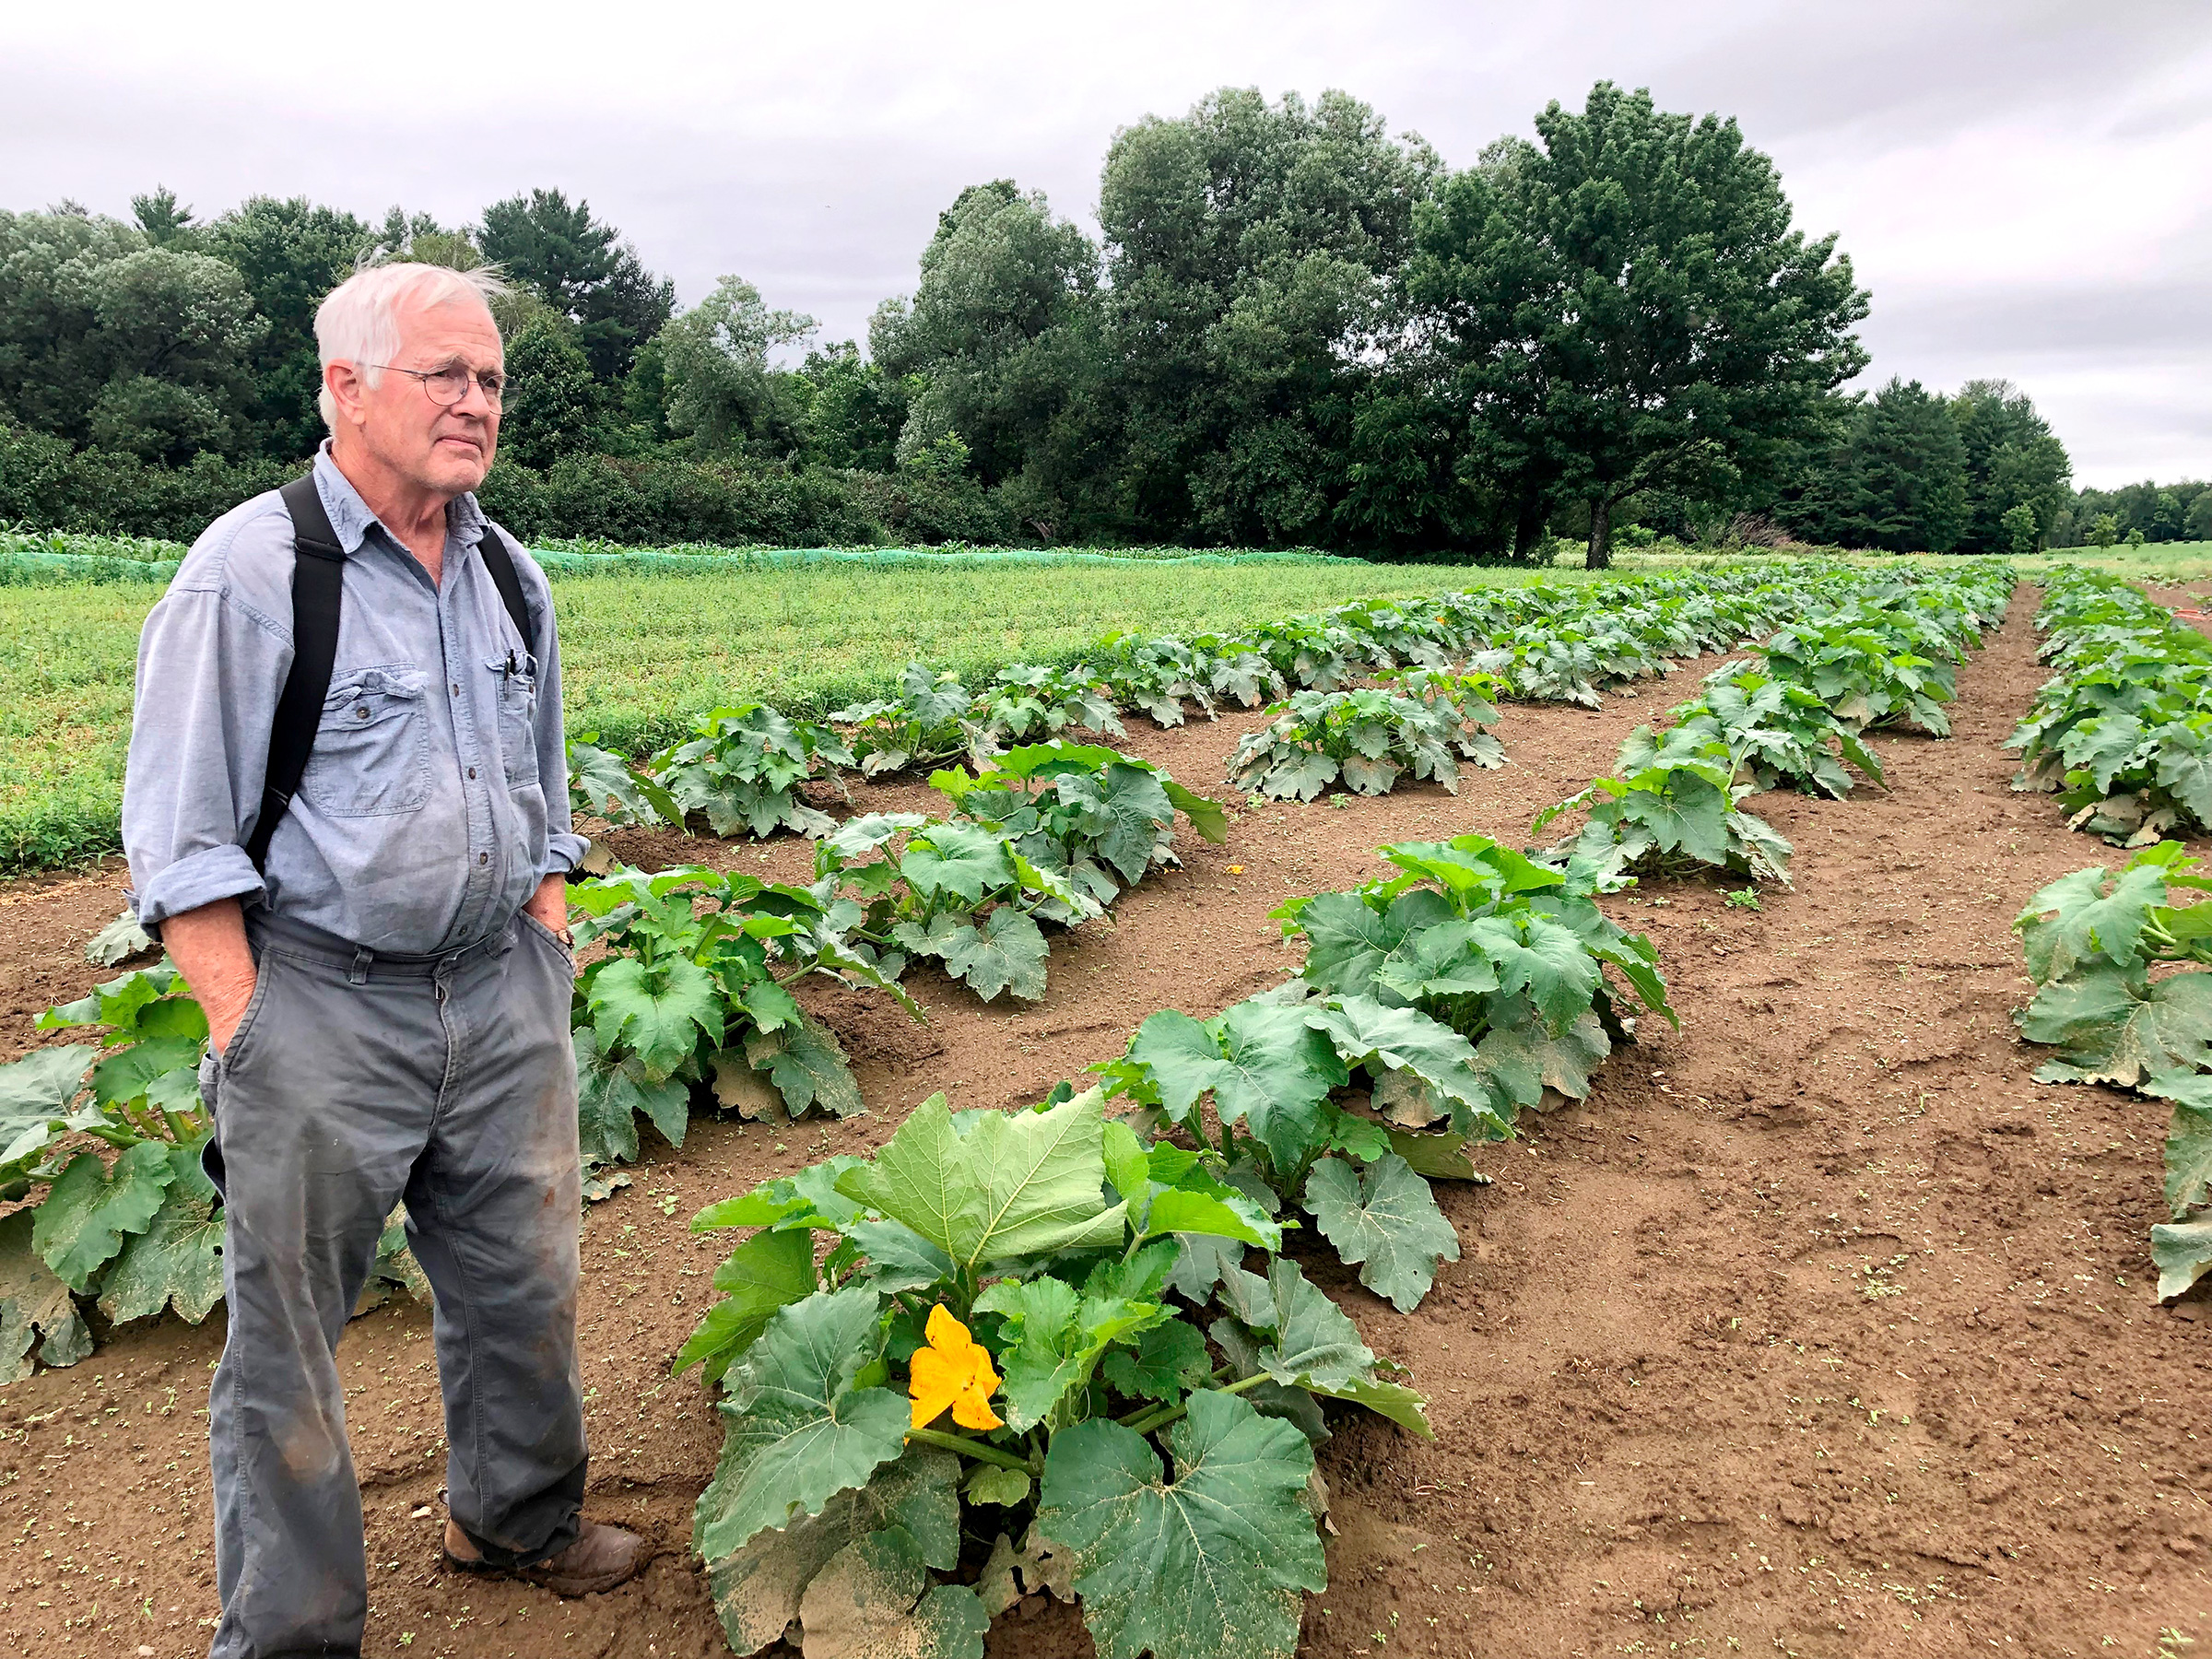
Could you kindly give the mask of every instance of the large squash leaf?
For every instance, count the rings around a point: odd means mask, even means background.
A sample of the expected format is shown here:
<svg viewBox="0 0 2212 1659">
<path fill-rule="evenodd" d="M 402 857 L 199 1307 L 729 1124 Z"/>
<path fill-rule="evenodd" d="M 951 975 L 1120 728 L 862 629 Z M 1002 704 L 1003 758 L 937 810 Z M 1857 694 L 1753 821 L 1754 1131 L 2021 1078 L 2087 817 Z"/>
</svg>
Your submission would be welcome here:
<svg viewBox="0 0 2212 1659">
<path fill-rule="evenodd" d="M 1190 1396 L 1188 1416 L 1165 1435 L 1175 1463 L 1171 1479 L 1151 1442 L 1126 1427 L 1094 1418 L 1055 1435 L 1046 1460 L 1038 1528 L 1069 1553 L 1086 1624 L 1103 1659 L 1275 1659 L 1293 1653 L 1299 1634 L 1300 1593 L 1325 1588 L 1325 1570 L 1315 1522 L 1302 1500 L 1314 1465 L 1311 1449 L 1294 1427 L 1259 1413 L 1241 1398 L 1207 1390 Z"/>
<path fill-rule="evenodd" d="M 33 1211 L 20 1210 L 0 1221 L 0 1383 L 12 1382 L 30 1374 L 32 1344 L 41 1343 L 36 1358 L 52 1366 L 68 1366 L 87 1358 L 93 1348 L 90 1332 L 78 1313 L 68 1286 L 47 1266 L 32 1241 Z"/>
<path fill-rule="evenodd" d="M 2044 1081 L 2109 1082 L 2133 1087 L 2147 1077 L 2177 1071 L 2212 1068 L 2212 972 L 2187 972 L 2150 983 L 2142 973 L 2100 964 L 2082 969 L 2068 979 L 2045 985 L 2018 1018 L 2023 1035 L 2031 1041 L 2057 1046 L 2063 1053 L 2036 1074 Z"/>
<path fill-rule="evenodd" d="M 1394 1152 L 1378 1159 L 1363 1173 L 1348 1161 L 1331 1155 L 1317 1161 L 1308 1177 L 1302 1203 L 1343 1261 L 1359 1266 L 1361 1283 L 1390 1300 L 1402 1313 L 1417 1306 L 1434 1281 L 1440 1260 L 1458 1261 L 1460 1250 L 1455 1232 L 1437 1205 L 1427 1182 Z"/>
<path fill-rule="evenodd" d="M 56 1178 L 36 1213 L 32 1237 L 39 1253 L 49 1267 L 75 1291 L 88 1291 L 94 1275 L 121 1251 L 125 1237 L 145 1231 L 161 1206 L 164 1194 L 177 1176 L 169 1143 L 147 1141 L 127 1147 L 108 1169 L 98 1153 L 84 1150 L 72 1157 Z"/>
<path fill-rule="evenodd" d="M 694 1520 L 694 1546 L 709 1562 L 734 1554 L 759 1532 L 784 1527 L 802 1515 L 819 1514 L 831 1496 L 865 1485 L 877 1466 L 900 1454 L 910 1417 L 907 1402 L 885 1387 L 854 1387 L 855 1375 L 877 1356 L 881 1339 L 877 1315 L 880 1300 L 872 1290 L 855 1288 L 816 1295 L 775 1312 L 734 1372 L 720 1407 L 728 1428 L 715 1476 L 699 1499 Z"/>
<path fill-rule="evenodd" d="M 845 1172 L 837 1190 L 904 1224 L 947 1254 L 960 1270 L 1058 1250 L 1119 1243 L 1126 1232 L 1125 1205 L 1105 1206 L 1101 1096 L 1096 1088 L 1041 1112 L 977 1112 L 963 1135 L 941 1094 L 916 1108 L 870 1164 Z"/>
<path fill-rule="evenodd" d="M 199 1143 L 167 1148 L 174 1177 L 145 1231 L 128 1239 L 101 1280 L 99 1307 L 112 1323 L 156 1315 L 171 1305 L 186 1322 L 197 1324 L 223 1296 L 222 1252 L 227 1226 L 217 1207 L 218 1195 L 199 1166 Z"/>
<path fill-rule="evenodd" d="M 710 1589 L 734 1653 L 749 1655 L 779 1639 L 804 1610 L 806 1653 L 904 1652 L 933 1659 L 981 1653 L 980 1608 L 973 1642 L 885 1648 L 914 1617 L 926 1583 L 926 1569 L 948 1571 L 957 1564 L 959 1547 L 959 1462 L 949 1452 L 912 1448 L 877 1470 L 866 1485 L 831 1496 L 818 1514 L 798 1518 L 784 1529 L 759 1532 L 740 1549 L 707 1561 Z M 941 1613 L 922 1622 L 930 1629 L 947 1623 Z M 846 1553 L 865 1543 L 874 1547 L 855 1556 Z"/>
</svg>

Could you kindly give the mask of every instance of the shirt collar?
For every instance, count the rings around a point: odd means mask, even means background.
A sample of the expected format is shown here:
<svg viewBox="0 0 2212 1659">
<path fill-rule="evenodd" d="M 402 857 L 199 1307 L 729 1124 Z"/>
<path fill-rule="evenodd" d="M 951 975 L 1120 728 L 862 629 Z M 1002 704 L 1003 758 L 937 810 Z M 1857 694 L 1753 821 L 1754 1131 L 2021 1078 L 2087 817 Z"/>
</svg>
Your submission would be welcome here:
<svg viewBox="0 0 2212 1659">
<path fill-rule="evenodd" d="M 382 528 L 394 547 L 401 545 L 381 523 L 332 458 L 330 440 L 326 439 L 319 445 L 312 466 L 320 496 L 342 550 L 349 557 L 357 553 L 371 528 Z M 448 538 L 459 551 L 465 551 L 480 542 L 488 522 L 473 493 L 465 492 L 449 503 L 447 514 Z"/>
</svg>

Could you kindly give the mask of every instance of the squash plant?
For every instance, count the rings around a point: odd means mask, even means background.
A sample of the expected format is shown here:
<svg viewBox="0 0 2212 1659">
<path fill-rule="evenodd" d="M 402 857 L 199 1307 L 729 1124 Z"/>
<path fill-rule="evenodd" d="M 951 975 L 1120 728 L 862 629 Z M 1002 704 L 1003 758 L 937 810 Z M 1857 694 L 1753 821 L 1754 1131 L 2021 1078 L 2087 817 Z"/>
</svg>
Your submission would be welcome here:
<svg viewBox="0 0 2212 1659">
<path fill-rule="evenodd" d="M 867 814 L 849 820 L 817 844 L 814 897 L 835 915 L 841 938 L 887 982 L 896 981 L 914 959 L 933 959 L 987 1002 L 1007 990 L 1026 1001 L 1043 995 L 1049 947 L 1036 917 L 1075 924 L 1100 915 L 1100 902 L 1061 875 L 1041 867 L 1022 853 L 1012 833 L 980 823 L 937 821 L 920 814 Z"/>
<path fill-rule="evenodd" d="M 597 746 L 595 731 L 567 741 L 566 753 L 571 809 L 573 816 L 596 818 L 613 825 L 681 823 L 685 814 L 669 792 L 654 780 L 638 775 L 621 756 Z"/>
<path fill-rule="evenodd" d="M 1674 711 L 1676 729 L 1720 740 L 1739 757 L 1740 770 L 1760 791 L 1786 787 L 1843 800 L 1853 786 L 1842 762 L 1848 761 L 1878 785 L 1885 785 L 1882 764 L 1852 724 L 1839 719 L 1818 695 L 1801 684 L 1771 678 L 1754 664 L 1735 663 L 1707 677 L 1703 697 Z"/>
<path fill-rule="evenodd" d="M 1406 771 L 1418 780 L 1434 780 L 1456 794 L 1462 759 L 1485 768 L 1502 767 L 1505 756 L 1499 740 L 1486 729 L 1500 718 L 1493 699 L 1503 687 L 1494 677 L 1418 669 L 1386 675 L 1382 687 L 1344 691 L 1300 690 L 1267 711 L 1269 724 L 1243 736 L 1229 765 L 1229 782 L 1249 794 L 1312 801 L 1335 782 L 1361 794 L 1385 794 Z"/>
<path fill-rule="evenodd" d="M 1280 1230 L 1188 1150 L 1147 1145 L 1090 1092 L 1032 1111 L 951 1112 L 941 1095 L 919 1106 L 874 1159 L 839 1158 L 701 1212 L 694 1229 L 754 1228 L 715 1275 L 724 1296 L 677 1358 L 719 1376 L 725 1445 L 694 1514 L 693 1538 L 733 1651 L 754 1654 L 797 1624 L 804 1651 L 818 1655 L 898 1652 L 921 1659 L 981 1659 L 988 1620 L 1030 1591 L 1077 1600 L 1101 1659 L 1288 1659 L 1297 1645 L 1302 1595 L 1326 1584 L 1318 1524 L 1327 1500 L 1312 1462 L 1324 1398 L 1355 1403 L 1427 1436 L 1420 1396 L 1390 1377 L 1347 1317 L 1286 1259 L 1246 1272 L 1243 1253 L 1279 1246 Z M 1214 1241 L 1237 1258 L 1195 1298 L 1176 1291 L 1175 1270 L 1187 1242 Z"/>
<path fill-rule="evenodd" d="M 2161 1300 L 2181 1295 L 2212 1269 L 2212 903 L 2173 901 L 2212 888 L 2180 842 L 2166 840 L 2141 851 L 2116 873 L 2100 865 L 2073 872 L 2035 893 L 2016 921 L 2035 996 L 2015 1018 L 2025 1040 L 2059 1051 L 2034 1074 L 2040 1083 L 2100 1083 L 2131 1089 L 2171 1103 L 2164 1149 L 2166 1220 L 2149 1228 L 2149 1243 Z"/>
<path fill-rule="evenodd" d="M 715 836 L 730 837 L 743 830 L 762 838 L 783 827 L 813 837 L 829 832 L 834 821 L 796 796 L 797 784 L 828 770 L 858 764 L 842 738 L 829 727 L 789 718 L 765 704 L 748 703 L 712 711 L 700 719 L 694 737 L 654 755 L 647 770 L 683 815 L 703 812 Z"/>
<path fill-rule="evenodd" d="M 92 1352 L 92 1336 L 75 1299 L 91 1300 L 111 1324 L 158 1316 L 169 1308 L 196 1324 L 223 1296 L 224 1211 L 199 1161 L 210 1127 L 198 1086 L 208 1035 L 205 1015 L 170 962 L 119 976 L 76 1002 L 52 1008 L 36 1022 L 41 1030 L 87 1030 L 100 1034 L 100 1045 L 47 1046 L 0 1068 L 0 1201 L 23 1203 L 0 1223 L 0 1384 L 29 1375 L 34 1359 L 54 1367 L 74 1364 Z M 427 1295 L 427 1286 L 406 1247 L 403 1212 L 395 1212 L 382 1241 L 369 1294 L 380 1298 L 387 1282 Z"/>
<path fill-rule="evenodd" d="M 870 778 L 924 765 L 936 765 L 965 756 L 981 762 L 995 749 L 972 712 L 975 700 L 952 671 L 935 673 L 918 662 L 910 662 L 902 671 L 896 698 L 864 702 L 833 712 L 828 718 L 836 724 L 851 728 L 849 743 L 864 775 Z"/>
<path fill-rule="evenodd" d="M 1771 824 L 1739 806 L 1757 786 L 1739 778 L 1744 757 L 1700 722 L 1654 736 L 1649 726 L 1640 726 L 1622 746 L 1613 776 L 1596 779 L 1576 794 L 1540 811 L 1533 824 L 1538 833 L 1560 815 L 1583 810 L 1588 817 L 1580 833 L 1550 850 L 1547 860 L 1616 886 L 1635 875 L 1684 872 L 1703 865 L 1787 886 L 1791 844 Z"/>
<path fill-rule="evenodd" d="M 642 1112 L 673 1146 L 683 1141 L 693 1087 L 711 1088 L 717 1102 L 748 1116 L 798 1116 L 812 1109 L 842 1117 L 862 1110 L 859 1090 L 834 1034 L 801 1008 L 787 987 L 814 972 L 888 991 L 919 1014 L 868 958 L 847 944 L 839 924 L 852 920 L 814 890 L 691 865 L 654 874 L 630 870 L 570 887 L 579 946 L 603 941 L 608 951 L 577 976 L 572 1038 L 579 1077 L 582 1150 L 587 1166 L 638 1157 L 636 1114 Z"/>
<path fill-rule="evenodd" d="M 1214 690 L 1207 654 L 1179 640 L 1164 636 L 1141 636 L 1116 632 L 1100 641 L 1096 672 L 1100 681 L 1121 705 L 1138 709 L 1162 728 L 1184 724 L 1183 702 L 1194 702 L 1210 720 L 1215 715 Z"/>
<path fill-rule="evenodd" d="M 999 671 L 979 711 L 982 726 L 993 742 L 1029 742 L 1053 737 L 1072 727 L 1117 737 L 1125 735 L 1108 691 L 1092 670 L 1081 664 L 1064 668 L 1016 664 Z"/>
<path fill-rule="evenodd" d="M 1172 850 L 1172 826 L 1179 811 L 1206 841 L 1226 840 L 1226 818 L 1219 804 L 1196 795 L 1150 762 L 1106 747 L 1057 742 L 1015 747 L 976 771 L 944 771 L 932 774 L 931 784 L 949 799 L 954 815 L 1007 837 L 1019 853 L 1102 905 L 1112 903 L 1123 888 L 1141 881 L 1152 868 L 1179 863 Z M 1081 920 L 1048 901 L 1037 912 L 1055 921 Z"/>
<path fill-rule="evenodd" d="M 1477 833 L 1444 841 L 1392 843 L 1377 850 L 1398 872 L 1354 889 L 1292 900 L 1273 912 L 1307 949 L 1300 979 L 1317 994 L 1369 998 L 1387 1008 L 1417 1010 L 1475 1045 L 1470 1068 L 1480 1080 L 1488 1119 L 1509 1126 L 1522 1111 L 1540 1106 L 1547 1088 L 1571 1100 L 1585 1098 L 1594 1068 L 1635 1030 L 1637 1004 L 1677 1025 L 1650 938 L 1620 928 L 1598 908 L 1603 885 L 1589 870 L 1552 868 Z M 1491 1125 L 1409 1070 L 1371 1075 L 1374 1108 L 1395 1124 L 1419 1129 L 1450 1113 L 1453 1130 L 1465 1135 L 1491 1132 Z"/>
</svg>

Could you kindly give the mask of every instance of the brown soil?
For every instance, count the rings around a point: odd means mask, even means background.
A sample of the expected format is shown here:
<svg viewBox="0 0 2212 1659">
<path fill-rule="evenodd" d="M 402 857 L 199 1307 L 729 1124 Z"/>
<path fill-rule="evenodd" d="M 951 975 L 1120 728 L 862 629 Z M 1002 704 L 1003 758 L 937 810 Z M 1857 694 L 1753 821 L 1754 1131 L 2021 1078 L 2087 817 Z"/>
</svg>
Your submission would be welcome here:
<svg viewBox="0 0 2212 1659">
<path fill-rule="evenodd" d="M 1432 1398 L 1433 1444 L 1348 1418 L 1322 1457 L 1335 1496 L 1330 1590 L 1307 1605 L 1306 1655 L 2175 1653 L 2161 1630 L 2212 1642 L 2212 1454 L 2186 1402 L 2212 1324 L 2201 1295 L 2169 1312 L 2151 1302 L 2145 1230 L 2159 1217 L 2160 1111 L 2104 1090 L 2036 1087 L 2007 1016 L 2025 994 L 2008 923 L 2036 887 L 2109 852 L 2065 830 L 2049 798 L 2013 794 L 2001 744 L 2037 685 L 2025 594 L 1988 652 L 1963 671 L 1955 740 L 1879 739 L 1893 787 L 1841 804 L 1769 795 L 1756 805 L 1796 843 L 1796 888 L 1740 912 L 1712 884 L 1654 884 L 1617 904 L 1658 940 L 1684 1031 L 1653 1028 L 1605 1068 L 1594 1097 L 1491 1155 L 1498 1183 L 1445 1194 L 1465 1253 L 1414 1315 L 1399 1315 L 1338 1271 L 1316 1274 Z M 370 1654 L 676 1658 L 724 1651 L 685 1539 L 720 1439 L 705 1391 L 666 1366 L 704 1305 L 719 1244 L 684 1230 L 699 1206 L 829 1153 L 877 1145 L 909 1107 L 940 1088 L 969 1107 L 1024 1103 L 1119 1047 L 1156 1007 L 1210 1014 L 1292 968 L 1266 912 L 1283 899 L 1375 875 L 1377 842 L 1476 830 L 1520 842 L 1533 813 L 1606 765 L 1620 736 L 1683 695 L 1657 687 L 1596 712 L 1517 708 L 1505 720 L 1508 770 L 1368 802 L 1261 808 L 1124 900 L 1115 919 L 1055 943 L 1049 995 L 1034 1006 L 984 1006 L 942 982 L 918 983 L 930 1027 L 843 992 L 817 1002 L 852 1050 L 871 1114 L 824 1127 L 697 1121 L 680 1152 L 654 1143 L 626 1191 L 583 1218 L 593 1514 L 646 1528 L 664 1552 L 637 1585 L 578 1604 L 438 1572 L 440 1425 L 426 1311 L 400 1300 L 355 1322 L 341 1351 L 373 1562 Z M 203 1653 L 214 1611 L 203 1392 L 220 1341 L 220 1312 L 197 1331 L 171 1321 L 108 1335 L 91 1359 L 0 1394 L 0 1641 L 27 1655 Z M 104 976 L 75 959 L 118 901 L 119 871 L 0 892 L 0 959 L 10 1036 L 31 1041 L 22 1017 Z M 1137 722 L 1127 745 L 1203 789 L 1250 716 L 1160 734 Z M 642 862 L 706 855 L 787 877 L 804 874 L 807 849 L 628 836 L 621 850 Z M 1072 1612 L 1053 1606 L 993 1631 L 994 1659 L 1061 1659 L 1090 1651 Z M 912 785 L 866 790 L 870 807 L 924 803 Z"/>
</svg>

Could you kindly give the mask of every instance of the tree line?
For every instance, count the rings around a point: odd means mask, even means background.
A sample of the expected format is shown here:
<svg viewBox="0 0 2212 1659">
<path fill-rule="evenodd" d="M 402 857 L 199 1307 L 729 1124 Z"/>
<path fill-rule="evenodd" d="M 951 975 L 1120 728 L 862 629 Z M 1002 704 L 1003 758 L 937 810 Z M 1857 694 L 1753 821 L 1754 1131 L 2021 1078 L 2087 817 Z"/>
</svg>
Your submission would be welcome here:
<svg viewBox="0 0 2212 1659">
<path fill-rule="evenodd" d="M 733 275 L 688 310 L 616 228 L 556 189 L 525 192 L 456 227 L 394 207 L 379 223 L 309 201 L 256 198 L 205 222 L 166 189 L 135 198 L 130 224 L 65 205 L 0 218 L 0 512 L 37 515 L 41 499 L 81 499 L 80 517 L 191 477 L 239 490 L 307 454 L 320 437 L 312 312 L 321 295 L 366 259 L 498 265 L 517 288 L 500 309 L 512 382 L 492 503 L 535 532 L 747 535 L 780 512 L 793 534 L 1324 547 L 1389 557 L 1535 558 L 1551 534 L 1574 535 L 1602 566 L 1618 538 L 1713 540 L 1751 520 L 1818 543 L 1983 552 L 2045 543 L 2072 524 L 2066 454 L 2022 394 L 1977 381 L 1951 398 L 1895 382 L 1868 398 L 1841 391 L 1868 362 L 1855 332 L 1870 303 L 1835 240 L 1798 230 L 1777 170 L 1727 119 L 1662 112 L 1646 93 L 1598 83 L 1578 112 L 1556 103 L 1460 171 L 1341 91 L 1308 101 L 1225 88 L 1178 118 L 1147 117 L 1115 134 L 1103 164 L 1095 238 L 1010 179 L 971 185 L 940 213 L 911 294 L 884 301 L 862 342 L 821 343 L 817 325 Z"/>
</svg>

